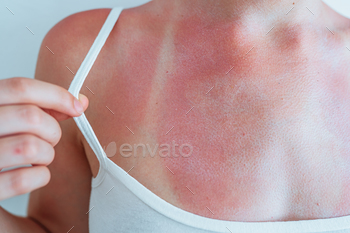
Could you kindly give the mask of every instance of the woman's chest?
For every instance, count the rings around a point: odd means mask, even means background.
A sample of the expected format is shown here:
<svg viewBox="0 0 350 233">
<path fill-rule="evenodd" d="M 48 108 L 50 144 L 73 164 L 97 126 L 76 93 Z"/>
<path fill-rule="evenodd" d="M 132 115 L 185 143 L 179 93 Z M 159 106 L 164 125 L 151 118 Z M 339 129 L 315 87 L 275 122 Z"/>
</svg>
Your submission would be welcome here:
<svg viewBox="0 0 350 233">
<path fill-rule="evenodd" d="M 348 215 L 350 211 L 350 163 L 349 148 L 350 130 L 346 119 L 350 114 L 348 74 L 332 63 L 324 62 L 319 64 L 308 62 L 307 57 L 273 63 L 266 55 L 262 56 L 252 50 L 247 54 L 254 57 L 239 58 L 232 55 L 230 59 L 222 59 L 223 49 L 210 54 L 208 49 L 191 52 L 182 47 L 151 50 L 153 45 L 137 50 L 135 46 L 124 54 L 125 59 L 112 68 L 99 69 L 92 73 L 92 77 L 108 77 L 100 80 L 95 79 L 86 84 L 94 90 L 94 95 L 89 94 L 90 106 L 86 114 L 100 142 L 110 159 L 158 196 L 176 206 L 198 215 L 220 219 L 242 221 L 262 221 L 308 219 Z M 98 170 L 97 162 L 90 148 L 86 150 L 92 169 Z"/>
</svg>

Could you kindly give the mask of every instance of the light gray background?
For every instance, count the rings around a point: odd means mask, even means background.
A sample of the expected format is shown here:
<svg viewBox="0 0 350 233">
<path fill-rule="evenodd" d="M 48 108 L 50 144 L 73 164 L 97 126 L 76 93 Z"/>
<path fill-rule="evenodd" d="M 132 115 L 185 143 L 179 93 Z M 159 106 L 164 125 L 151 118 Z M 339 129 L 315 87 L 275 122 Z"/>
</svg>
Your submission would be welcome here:
<svg viewBox="0 0 350 233">
<path fill-rule="evenodd" d="M 20 76 L 25 77 L 33 78 L 34 75 L 37 57 L 42 40 L 48 31 L 58 22 L 69 15 L 82 11 L 98 8 L 111 8 L 117 6 L 122 6 L 126 8 L 132 7 L 143 4 L 150 0 L 97 0 L 99 1 L 80 0 L 0 0 L 0 79 Z M 25 216 L 28 202 L 28 194 L 15 197 L 0 202 L 1 206 L 10 212 L 17 215 Z M 350 18 L 350 0 L 323 0 L 329 5 L 338 12 L 346 17 Z M 27 26 L 34 34 L 34 35 L 26 28 Z M 13 14 L 6 8 L 7 6 L 13 13 Z"/>
</svg>

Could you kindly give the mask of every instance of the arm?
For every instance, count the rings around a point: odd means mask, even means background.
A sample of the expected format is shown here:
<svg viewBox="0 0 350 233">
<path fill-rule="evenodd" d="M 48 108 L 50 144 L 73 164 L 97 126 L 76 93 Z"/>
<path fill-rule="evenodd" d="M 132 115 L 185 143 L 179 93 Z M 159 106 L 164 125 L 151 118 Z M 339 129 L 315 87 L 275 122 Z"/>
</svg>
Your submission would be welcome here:
<svg viewBox="0 0 350 233">
<path fill-rule="evenodd" d="M 0 223 L 0 228 L 3 232 L 14 233 L 21 232 L 21 233 L 25 232 L 40 233 L 48 233 L 48 231 L 39 223 L 29 217 L 26 218 L 13 215 L 8 212 L 1 207 L 0 208 L 0 219 L 2 220 Z"/>
<path fill-rule="evenodd" d="M 88 232 L 88 213 L 92 174 L 80 138 L 80 132 L 72 118 L 59 122 L 62 132 L 62 136 L 59 142 L 55 147 L 55 159 L 48 167 L 51 173 L 51 179 L 48 185 L 31 193 L 28 208 L 28 219 L 18 219 L 18 221 L 22 221 L 22 225 L 35 224 L 43 226 L 49 232 L 55 233 L 69 231 L 74 225 L 74 232 Z M 92 44 L 109 12 L 110 8 L 101 10 L 95 10 L 78 13 L 68 17 L 63 20 L 50 30 L 43 41 L 39 54 L 35 76 L 36 79 L 55 84 L 63 87 L 67 89 L 74 76 L 66 67 L 67 65 L 75 74 L 80 65 Z M 47 45 L 54 53 L 53 55 L 46 47 Z M 27 232 L 37 232 L 29 230 L 26 227 Z"/>
</svg>

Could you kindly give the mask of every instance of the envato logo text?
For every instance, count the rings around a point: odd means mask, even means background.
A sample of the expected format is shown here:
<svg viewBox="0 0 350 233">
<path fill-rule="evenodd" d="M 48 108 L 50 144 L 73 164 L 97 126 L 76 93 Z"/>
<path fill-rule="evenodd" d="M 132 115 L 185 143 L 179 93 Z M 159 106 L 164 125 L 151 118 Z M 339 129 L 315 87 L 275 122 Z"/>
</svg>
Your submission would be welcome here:
<svg viewBox="0 0 350 233">
<path fill-rule="evenodd" d="M 142 157 L 146 157 L 148 155 L 153 158 L 157 153 L 161 158 L 172 157 L 177 157 L 181 156 L 186 158 L 192 155 L 193 147 L 189 144 L 184 144 L 180 145 L 176 144 L 173 139 L 171 146 L 170 144 L 156 144 L 152 146 L 148 144 L 141 143 L 132 145 L 127 143 L 122 144 L 119 148 L 119 152 L 121 156 L 127 158 L 132 156 L 137 157 L 137 155 L 140 151 L 142 153 Z M 107 148 L 103 148 L 108 158 L 109 157 L 113 157 L 117 152 L 117 146 L 115 142 L 112 142 L 108 144 Z"/>
</svg>

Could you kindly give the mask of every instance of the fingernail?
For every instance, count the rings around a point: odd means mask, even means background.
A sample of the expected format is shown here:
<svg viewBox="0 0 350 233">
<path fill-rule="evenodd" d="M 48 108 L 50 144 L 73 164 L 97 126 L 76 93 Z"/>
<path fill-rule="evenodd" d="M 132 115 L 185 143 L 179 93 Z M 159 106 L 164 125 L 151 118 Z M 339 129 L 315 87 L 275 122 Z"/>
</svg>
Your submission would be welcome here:
<svg viewBox="0 0 350 233">
<path fill-rule="evenodd" d="M 82 98 L 86 98 L 86 99 L 88 98 L 84 95 L 79 93 L 78 98 L 80 101 Z"/>
<path fill-rule="evenodd" d="M 74 99 L 74 106 L 76 110 L 79 114 L 82 114 L 84 109 L 83 108 L 82 104 L 76 99 Z"/>
</svg>

